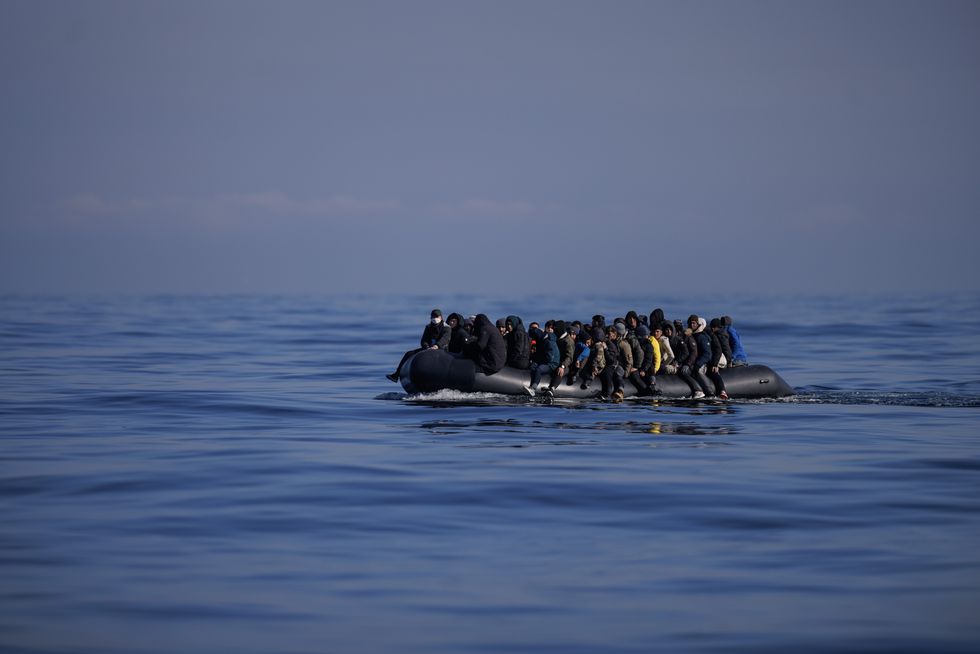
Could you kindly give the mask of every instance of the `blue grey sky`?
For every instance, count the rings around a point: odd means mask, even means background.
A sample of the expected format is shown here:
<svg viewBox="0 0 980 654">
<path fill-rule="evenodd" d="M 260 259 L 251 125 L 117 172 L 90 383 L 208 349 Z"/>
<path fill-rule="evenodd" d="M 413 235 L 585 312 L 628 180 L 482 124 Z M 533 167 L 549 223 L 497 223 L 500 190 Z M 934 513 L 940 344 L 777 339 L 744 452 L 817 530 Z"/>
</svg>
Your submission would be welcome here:
<svg viewBox="0 0 980 654">
<path fill-rule="evenodd" d="M 980 290 L 980 2 L 828 1 L 813 2 L 495 1 L 205 2 L 0 1 L 0 292 L 511 292 L 527 291 L 732 290 L 755 293 Z"/>
</svg>

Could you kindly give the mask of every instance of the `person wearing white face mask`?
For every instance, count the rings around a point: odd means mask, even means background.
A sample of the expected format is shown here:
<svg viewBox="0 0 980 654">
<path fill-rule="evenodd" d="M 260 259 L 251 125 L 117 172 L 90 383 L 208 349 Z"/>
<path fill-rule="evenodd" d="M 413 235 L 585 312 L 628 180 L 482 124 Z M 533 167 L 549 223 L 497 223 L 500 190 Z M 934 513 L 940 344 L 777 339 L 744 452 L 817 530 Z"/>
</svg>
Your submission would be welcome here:
<svg viewBox="0 0 980 654">
<path fill-rule="evenodd" d="M 430 315 L 430 322 L 426 326 L 420 340 L 420 348 L 406 352 L 393 373 L 386 375 L 389 380 L 398 383 L 400 375 L 400 371 L 405 362 L 413 355 L 426 349 L 439 349 L 446 350 L 451 337 L 451 329 L 442 321 L 442 312 L 438 309 L 433 309 Z"/>
</svg>

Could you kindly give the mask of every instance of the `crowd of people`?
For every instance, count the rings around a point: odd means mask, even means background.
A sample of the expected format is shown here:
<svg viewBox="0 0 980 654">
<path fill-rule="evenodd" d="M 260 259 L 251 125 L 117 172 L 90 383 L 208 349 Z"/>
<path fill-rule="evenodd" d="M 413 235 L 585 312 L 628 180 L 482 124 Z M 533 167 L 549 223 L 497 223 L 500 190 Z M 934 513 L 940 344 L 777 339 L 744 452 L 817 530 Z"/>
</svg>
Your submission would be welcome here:
<svg viewBox="0 0 980 654">
<path fill-rule="evenodd" d="M 440 349 L 470 358 L 489 376 L 506 366 L 530 371 L 530 383 L 524 390 L 531 396 L 541 393 L 551 396 L 560 384 L 579 384 L 581 389 L 597 388 L 599 397 L 619 401 L 624 398 L 624 382 L 629 379 L 640 395 L 658 395 L 657 378 L 663 375 L 676 375 L 687 384 L 694 399 L 709 397 L 729 399 L 720 369 L 747 365 L 746 353 L 729 316 L 707 320 L 697 315 L 690 315 L 685 323 L 665 319 L 663 310 L 657 308 L 647 316 L 632 310 L 608 323 L 605 316 L 597 314 L 587 323 L 581 321 L 547 320 L 543 327 L 536 321 L 526 327 L 519 316 L 510 315 L 493 323 L 484 313 L 466 318 L 452 312 L 444 322 L 441 310 L 434 309 L 421 337 L 420 348 L 407 352 L 389 379 L 397 382 L 403 365 L 411 356 L 425 349 Z M 541 388 L 543 375 L 550 375 L 549 385 Z"/>
</svg>

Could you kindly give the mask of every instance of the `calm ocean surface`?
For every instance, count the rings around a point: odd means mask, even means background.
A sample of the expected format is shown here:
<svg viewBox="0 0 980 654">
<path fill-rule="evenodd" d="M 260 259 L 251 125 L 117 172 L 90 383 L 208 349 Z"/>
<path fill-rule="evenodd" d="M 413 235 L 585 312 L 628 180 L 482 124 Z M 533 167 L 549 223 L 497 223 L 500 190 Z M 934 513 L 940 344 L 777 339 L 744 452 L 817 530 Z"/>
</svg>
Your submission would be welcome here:
<svg viewBox="0 0 980 654">
<path fill-rule="evenodd" d="M 409 653 L 870 652 L 980 652 L 980 296 L 949 295 L 929 297 L 683 298 L 307 297 L 0 297 L 0 651 L 16 653 Z M 707 404 L 635 401 L 612 405 L 449 393 L 409 398 L 385 378 L 404 350 L 415 347 L 431 307 L 468 314 L 577 319 L 663 307 L 670 318 L 728 313 L 735 318 L 751 361 L 769 364 L 800 392 L 786 401 Z"/>
</svg>

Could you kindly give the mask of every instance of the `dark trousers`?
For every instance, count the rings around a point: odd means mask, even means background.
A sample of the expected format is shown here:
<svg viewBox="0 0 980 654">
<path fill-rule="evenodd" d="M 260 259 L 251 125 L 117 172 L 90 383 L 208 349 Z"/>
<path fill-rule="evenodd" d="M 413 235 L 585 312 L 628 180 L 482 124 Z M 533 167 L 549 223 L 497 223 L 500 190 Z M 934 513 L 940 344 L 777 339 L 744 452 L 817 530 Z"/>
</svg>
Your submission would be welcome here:
<svg viewBox="0 0 980 654">
<path fill-rule="evenodd" d="M 624 384 L 622 375 L 619 371 L 623 370 L 618 366 L 608 365 L 604 367 L 599 376 L 602 387 L 602 395 L 608 396 L 611 390 L 616 390 L 623 389 Z"/>
<path fill-rule="evenodd" d="M 692 392 L 693 393 L 701 390 L 698 384 L 690 372 L 690 368 L 686 366 L 681 366 L 677 372 L 677 376 L 684 380 L 687 384 Z"/>
<path fill-rule="evenodd" d="M 628 376 L 629 381 L 635 386 L 639 394 L 642 395 L 649 394 L 652 389 L 646 377 L 640 376 L 639 372 L 635 372 Z"/>
<path fill-rule="evenodd" d="M 553 372 L 552 378 L 549 384 L 549 388 L 553 389 L 558 387 L 563 380 L 565 381 L 567 385 L 572 385 L 578 371 L 574 368 L 566 369 L 565 375 L 559 376 Z"/>
<path fill-rule="evenodd" d="M 719 395 L 726 390 L 725 384 L 723 379 L 721 376 L 720 371 L 716 372 L 712 372 L 709 367 L 706 374 L 713 383 L 715 388 L 715 394 Z"/>
<path fill-rule="evenodd" d="M 531 369 L 531 379 L 530 388 L 537 390 L 537 387 L 540 382 L 542 375 L 546 373 L 554 375 L 555 369 L 553 369 L 547 364 L 532 364 Z"/>
<path fill-rule="evenodd" d="M 702 366 L 693 370 L 692 375 L 702 391 L 707 395 L 714 395 L 714 387 L 706 374 L 706 366 Z"/>
</svg>

